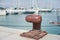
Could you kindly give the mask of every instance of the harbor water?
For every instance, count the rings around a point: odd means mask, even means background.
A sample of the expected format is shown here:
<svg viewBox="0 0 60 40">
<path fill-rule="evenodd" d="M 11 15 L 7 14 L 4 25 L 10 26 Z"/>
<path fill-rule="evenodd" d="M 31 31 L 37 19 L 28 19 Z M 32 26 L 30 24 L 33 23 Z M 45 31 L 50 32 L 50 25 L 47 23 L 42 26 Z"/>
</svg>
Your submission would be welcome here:
<svg viewBox="0 0 60 40">
<path fill-rule="evenodd" d="M 32 30 L 32 25 L 33 27 L 32 23 L 27 22 L 26 23 L 25 18 L 27 15 L 31 15 L 29 14 L 20 14 L 18 15 L 10 15 L 4 16 L 0 16 L 0 26 L 8 27 L 9 28 L 13 28 L 26 30 Z M 38 14 L 42 16 L 42 18 L 41 30 L 47 31 L 49 34 L 55 34 L 60 35 L 60 25 L 51 24 L 48 22 L 52 22 L 50 21 L 55 22 L 60 22 L 59 16 L 60 18 L 59 14 L 60 16 L 60 12 L 39 12 L 40 13 Z"/>
</svg>

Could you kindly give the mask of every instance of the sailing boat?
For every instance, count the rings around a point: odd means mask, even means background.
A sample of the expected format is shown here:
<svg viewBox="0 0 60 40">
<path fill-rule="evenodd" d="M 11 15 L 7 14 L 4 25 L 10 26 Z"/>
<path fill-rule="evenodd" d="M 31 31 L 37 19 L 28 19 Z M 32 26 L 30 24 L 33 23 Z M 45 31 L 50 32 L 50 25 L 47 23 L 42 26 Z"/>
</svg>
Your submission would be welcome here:
<svg viewBox="0 0 60 40">
<path fill-rule="evenodd" d="M 18 5 L 18 0 L 17 0 L 17 9 L 6 9 L 7 13 L 10 13 L 10 14 L 15 14 L 15 13 L 18 14 L 19 13 L 19 14 L 34 14 L 35 13 L 35 14 L 39 12 L 37 11 L 38 9 L 37 9 L 37 3 L 36 3 L 36 0 L 35 1 L 32 1 L 32 4 L 34 3 L 34 5 L 32 5 L 33 7 L 31 7 L 31 9 L 20 8 L 20 9 L 18 8 L 19 5 Z M 36 7 L 36 9 L 33 8 Z M 35 5 L 35 6 L 34 6 Z"/>
<path fill-rule="evenodd" d="M 37 0 L 33 0 L 35 1 L 32 1 L 32 5 L 33 4 L 31 8 L 26 10 L 23 14 L 38 14 L 39 10 L 38 9 Z M 35 6 L 35 10 L 34 8 Z"/>
</svg>

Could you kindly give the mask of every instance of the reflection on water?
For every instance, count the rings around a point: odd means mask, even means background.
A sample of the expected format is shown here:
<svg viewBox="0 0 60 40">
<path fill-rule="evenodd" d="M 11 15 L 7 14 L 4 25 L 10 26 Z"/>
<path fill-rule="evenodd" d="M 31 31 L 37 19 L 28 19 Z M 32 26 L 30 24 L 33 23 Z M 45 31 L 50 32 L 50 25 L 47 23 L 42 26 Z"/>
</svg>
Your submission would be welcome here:
<svg viewBox="0 0 60 40">
<path fill-rule="evenodd" d="M 19 15 L 12 15 L 4 16 L 0 16 L 0 26 L 3 26 L 13 28 L 22 29 L 27 30 L 31 30 L 32 28 L 32 23 L 29 23 L 25 21 L 25 17 L 30 14 L 21 14 Z M 42 25 L 42 30 L 46 30 L 48 33 L 55 34 L 60 34 L 59 30 L 60 32 L 60 26 L 55 25 L 51 24 L 49 24 L 50 21 L 54 21 L 55 22 L 59 21 L 57 18 L 58 15 L 59 17 L 60 13 L 59 15 L 60 12 L 41 12 L 38 14 L 42 16 L 42 23 L 41 27 Z"/>
</svg>

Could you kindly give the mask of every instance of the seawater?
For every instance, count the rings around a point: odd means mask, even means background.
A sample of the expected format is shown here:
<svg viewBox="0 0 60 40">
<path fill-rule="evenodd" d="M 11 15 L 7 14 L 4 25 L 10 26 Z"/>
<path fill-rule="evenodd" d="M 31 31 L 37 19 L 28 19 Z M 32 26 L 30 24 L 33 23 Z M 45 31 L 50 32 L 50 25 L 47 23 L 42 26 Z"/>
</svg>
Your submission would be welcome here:
<svg viewBox="0 0 60 40">
<path fill-rule="evenodd" d="M 8 27 L 9 28 L 13 28 L 26 30 L 32 30 L 32 25 L 33 27 L 32 23 L 26 22 L 25 18 L 27 15 L 31 15 L 29 14 L 21 14 L 17 15 L 10 15 L 4 16 L 0 16 L 0 26 Z M 60 16 L 60 12 L 39 12 L 39 16 L 40 14 L 42 16 L 42 20 L 41 29 L 42 31 L 46 31 L 50 34 L 56 34 L 60 35 L 60 26 L 58 25 L 48 23 L 51 21 L 56 22 L 58 22 L 56 21 L 60 22 L 60 19 L 56 16 Z"/>
</svg>

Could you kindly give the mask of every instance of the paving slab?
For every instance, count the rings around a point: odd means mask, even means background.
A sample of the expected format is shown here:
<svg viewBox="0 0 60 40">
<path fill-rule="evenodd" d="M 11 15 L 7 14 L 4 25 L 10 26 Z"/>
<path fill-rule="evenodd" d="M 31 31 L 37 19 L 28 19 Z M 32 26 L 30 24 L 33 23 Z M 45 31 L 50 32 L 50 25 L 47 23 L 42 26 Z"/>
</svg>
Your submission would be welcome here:
<svg viewBox="0 0 60 40">
<path fill-rule="evenodd" d="M 27 32 L 29 30 L 22 30 L 10 28 L 0 26 L 0 40 L 35 40 L 33 39 L 28 38 L 24 37 L 21 37 L 20 34 L 24 32 Z M 60 40 L 60 35 L 51 34 L 47 34 L 47 35 L 40 39 L 38 40 Z"/>
<path fill-rule="evenodd" d="M 12 33 L 1 32 L 0 30 L 0 38 L 10 35 Z"/>
</svg>

